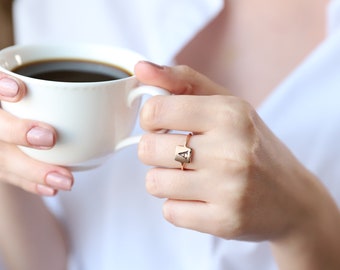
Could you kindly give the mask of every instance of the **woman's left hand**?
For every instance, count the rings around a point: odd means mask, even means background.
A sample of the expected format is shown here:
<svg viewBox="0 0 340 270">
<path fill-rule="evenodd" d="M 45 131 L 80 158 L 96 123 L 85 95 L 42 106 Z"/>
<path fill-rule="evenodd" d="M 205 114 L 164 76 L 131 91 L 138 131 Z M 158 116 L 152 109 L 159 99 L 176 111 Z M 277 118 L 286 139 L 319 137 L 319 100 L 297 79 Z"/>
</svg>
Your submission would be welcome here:
<svg viewBox="0 0 340 270">
<path fill-rule="evenodd" d="M 143 83 L 155 85 L 167 89 L 177 95 L 153 97 L 146 102 L 141 113 L 141 127 L 150 132 L 144 135 L 139 145 L 139 157 L 146 164 L 154 166 L 146 176 L 146 188 L 152 195 L 162 198 L 167 198 L 163 208 L 165 218 L 175 225 L 207 233 L 227 239 L 235 239 L 257 241 L 264 240 L 279 241 L 306 232 L 310 233 L 315 229 L 318 218 L 323 218 L 324 210 L 332 208 L 337 214 L 336 207 L 323 187 L 311 173 L 302 166 L 275 135 L 269 129 L 250 105 L 239 98 L 229 95 L 227 90 L 186 66 L 161 67 L 145 62 L 139 62 L 135 69 L 137 78 Z M 161 134 L 154 132 L 163 129 L 193 132 L 187 146 L 192 148 L 192 162 L 186 164 L 185 169 L 181 171 L 181 164 L 174 160 L 176 146 L 185 144 L 187 138 L 185 134 Z"/>
</svg>

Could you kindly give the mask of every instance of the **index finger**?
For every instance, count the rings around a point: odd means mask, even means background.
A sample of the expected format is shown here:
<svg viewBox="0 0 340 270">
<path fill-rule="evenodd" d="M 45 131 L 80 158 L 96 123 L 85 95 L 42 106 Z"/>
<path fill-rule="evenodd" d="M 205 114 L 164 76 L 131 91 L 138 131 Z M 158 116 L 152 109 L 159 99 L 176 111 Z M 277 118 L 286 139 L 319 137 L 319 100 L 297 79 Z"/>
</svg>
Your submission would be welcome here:
<svg viewBox="0 0 340 270">
<path fill-rule="evenodd" d="M 141 61 L 135 65 L 135 72 L 137 79 L 143 83 L 160 87 L 166 89 L 175 94 L 196 95 L 206 95 L 227 94 L 226 89 L 210 80 L 209 78 L 189 67 L 184 65 L 176 66 L 172 67 L 164 66 L 159 66 L 155 64 L 145 61 Z"/>
</svg>

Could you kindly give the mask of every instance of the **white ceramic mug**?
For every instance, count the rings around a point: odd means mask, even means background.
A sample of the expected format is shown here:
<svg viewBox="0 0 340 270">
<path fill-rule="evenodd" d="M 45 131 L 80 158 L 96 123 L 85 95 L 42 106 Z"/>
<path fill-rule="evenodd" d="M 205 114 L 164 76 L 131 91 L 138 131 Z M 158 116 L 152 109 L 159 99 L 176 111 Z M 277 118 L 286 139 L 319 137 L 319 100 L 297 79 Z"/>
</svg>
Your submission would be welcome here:
<svg viewBox="0 0 340 270">
<path fill-rule="evenodd" d="M 133 75 L 134 65 L 145 58 L 130 50 L 110 46 L 83 44 L 76 45 L 19 45 L 6 48 L 0 51 L 0 71 L 7 73 L 23 81 L 27 87 L 27 95 L 18 103 L 2 102 L 3 109 L 18 117 L 46 122 L 55 128 L 58 136 L 56 144 L 52 149 L 43 150 L 20 146 L 23 152 L 37 160 L 69 167 L 74 170 L 82 170 L 91 168 L 100 164 L 111 154 L 119 149 L 138 142 L 140 137 L 129 137 L 135 124 L 140 107 L 142 95 L 169 95 L 167 91 L 153 86 L 141 85 Z M 50 60 L 48 59 L 78 59 L 99 62 L 117 66 L 131 74 L 130 77 L 114 80 L 95 82 L 59 82 L 28 77 L 12 72 L 13 69 L 31 62 Z"/>
</svg>

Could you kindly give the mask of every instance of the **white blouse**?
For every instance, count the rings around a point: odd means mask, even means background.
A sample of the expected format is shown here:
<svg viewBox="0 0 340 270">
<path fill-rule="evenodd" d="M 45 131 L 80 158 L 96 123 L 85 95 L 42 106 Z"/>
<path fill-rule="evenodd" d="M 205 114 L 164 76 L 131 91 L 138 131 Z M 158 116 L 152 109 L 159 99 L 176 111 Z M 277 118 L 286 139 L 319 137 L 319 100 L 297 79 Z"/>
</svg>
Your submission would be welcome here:
<svg viewBox="0 0 340 270">
<path fill-rule="evenodd" d="M 163 270 L 246 270 L 253 269 L 270 270 L 277 269 L 267 242 L 255 243 L 228 241 L 197 232 L 174 227 L 163 219 L 161 209 L 163 201 L 152 197 L 145 191 L 144 178 L 148 168 L 138 160 L 135 145 L 117 153 L 101 167 L 95 170 L 75 174 L 76 181 L 72 193 L 60 192 L 56 198 L 50 198 L 45 201 L 66 226 L 71 240 L 72 250 L 72 257 L 70 261 L 70 270 L 116 269 Z M 17 43 L 58 42 L 70 42 L 79 41 L 109 44 L 131 48 L 143 54 L 153 61 L 164 64 L 171 63 L 175 54 L 185 45 L 188 40 L 211 20 L 223 7 L 223 0 L 150 0 L 146 1 L 134 0 L 115 1 L 101 0 L 16 0 L 15 13 Z M 338 0 L 333 0 L 330 6 L 330 34 L 328 39 L 322 44 L 271 94 L 258 111 L 268 125 L 286 144 L 302 162 L 322 180 L 340 205 L 340 145 L 338 141 L 340 137 L 340 27 L 337 15 L 340 11 Z M 137 126 L 135 133 L 141 132 Z"/>
</svg>

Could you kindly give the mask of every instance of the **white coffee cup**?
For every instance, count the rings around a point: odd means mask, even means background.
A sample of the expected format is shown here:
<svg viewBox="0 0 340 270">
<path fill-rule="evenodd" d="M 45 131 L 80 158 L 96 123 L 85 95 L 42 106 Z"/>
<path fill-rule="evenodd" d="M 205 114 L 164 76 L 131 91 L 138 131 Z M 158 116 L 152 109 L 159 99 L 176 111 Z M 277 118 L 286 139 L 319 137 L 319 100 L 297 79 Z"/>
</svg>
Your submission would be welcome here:
<svg viewBox="0 0 340 270">
<path fill-rule="evenodd" d="M 134 66 L 139 61 L 146 58 L 137 53 L 126 49 L 102 45 L 82 44 L 74 44 L 72 45 L 19 45 L 6 48 L 0 51 L 0 71 L 16 77 L 25 83 L 27 87 L 27 95 L 18 103 L 2 102 L 3 109 L 18 117 L 46 122 L 55 128 L 58 135 L 56 145 L 51 149 L 47 150 L 35 149 L 28 147 L 20 146 L 21 150 L 37 160 L 69 167 L 74 170 L 85 170 L 99 165 L 112 153 L 124 147 L 139 142 L 140 136 L 130 137 L 140 109 L 142 95 L 169 95 L 166 90 L 151 86 L 141 85 L 133 75 Z M 55 59 L 68 59 L 97 62 L 115 66 L 130 74 L 127 78 L 106 81 L 84 82 L 63 82 L 39 79 L 17 74 L 12 71 L 20 66 L 33 62 L 45 61 Z"/>
</svg>

